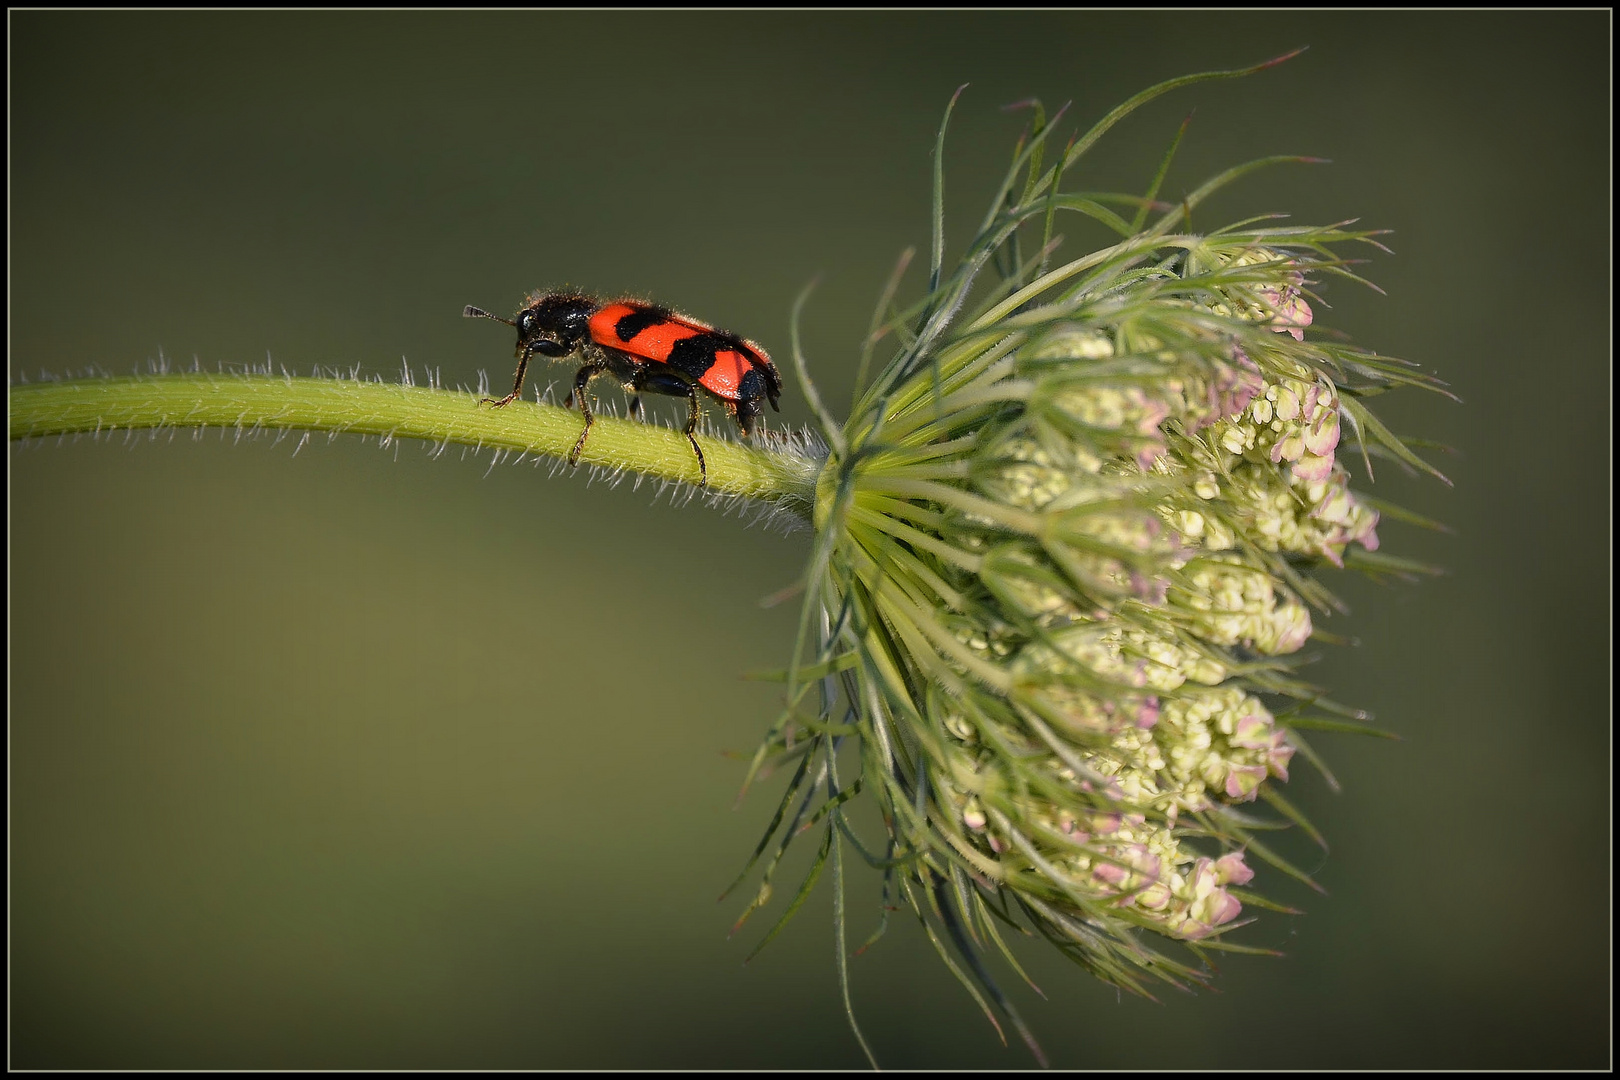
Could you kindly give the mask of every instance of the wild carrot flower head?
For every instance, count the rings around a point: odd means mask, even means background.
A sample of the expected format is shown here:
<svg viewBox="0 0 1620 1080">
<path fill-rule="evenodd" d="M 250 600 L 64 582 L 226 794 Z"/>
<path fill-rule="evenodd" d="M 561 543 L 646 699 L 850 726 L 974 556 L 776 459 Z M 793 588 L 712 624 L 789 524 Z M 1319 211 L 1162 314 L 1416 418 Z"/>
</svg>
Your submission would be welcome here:
<svg viewBox="0 0 1620 1080">
<path fill-rule="evenodd" d="M 823 843 L 806 889 L 830 860 L 839 878 L 845 837 L 877 867 L 987 1013 L 1017 1019 L 982 958 L 1005 948 L 1005 927 L 1035 933 L 1101 978 L 1132 991 L 1206 977 L 1206 957 L 1262 898 L 1249 888 L 1259 865 L 1306 877 L 1254 836 L 1257 800 L 1310 829 L 1278 792 L 1297 755 L 1311 756 L 1301 730 L 1353 726 L 1321 715 L 1335 708 L 1291 674 L 1290 661 L 1335 601 L 1310 573 L 1323 564 L 1395 571 L 1405 564 L 1377 554 L 1379 511 L 1352 489 L 1346 450 L 1424 465 L 1369 415 L 1360 398 L 1402 384 L 1433 385 L 1410 366 L 1318 335 L 1316 290 L 1327 280 L 1355 278 L 1338 250 L 1374 236 L 1342 226 L 1288 226 L 1266 217 L 1193 233 L 1189 216 L 1212 193 L 1262 162 L 1227 171 L 1173 205 L 1157 201 L 1163 166 L 1145 196 L 1062 192 L 1062 176 L 1114 121 L 1181 80 L 1139 94 L 1044 167 L 1052 127 L 1039 112 L 975 238 L 954 268 L 942 261 L 937 151 L 934 248 L 927 295 L 903 312 L 881 303 L 872 338 L 894 342 L 891 360 L 858 390 L 848 422 L 836 424 L 807 385 L 831 449 L 819 483 L 800 651 L 787 674 L 789 706 L 754 763 L 798 762 L 772 831 L 786 823 L 755 906 L 767 899 L 776 858 L 808 821 L 823 825 Z M 1054 222 L 1060 212 L 1081 213 L 1113 230 L 1110 245 L 1054 267 Z M 843 804 L 857 794 L 877 801 L 888 835 L 866 843 L 848 825 Z M 1153 942 L 1187 945 L 1174 956 Z"/>
</svg>

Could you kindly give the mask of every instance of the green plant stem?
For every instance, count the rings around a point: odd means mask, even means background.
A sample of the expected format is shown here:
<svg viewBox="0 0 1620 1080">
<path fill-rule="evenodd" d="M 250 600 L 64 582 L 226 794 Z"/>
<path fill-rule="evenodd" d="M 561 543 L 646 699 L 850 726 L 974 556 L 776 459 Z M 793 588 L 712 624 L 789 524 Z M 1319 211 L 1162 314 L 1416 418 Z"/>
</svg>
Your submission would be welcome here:
<svg viewBox="0 0 1620 1080">
<path fill-rule="evenodd" d="M 495 410 L 471 393 L 356 380 L 197 373 L 143 377 L 96 378 L 11 386 L 8 395 L 10 440 L 167 427 L 229 427 L 241 430 L 276 429 L 337 432 L 472 446 L 497 451 L 567 458 L 583 428 L 580 413 L 552 405 L 519 401 Z M 801 454 L 764 449 L 699 435 L 707 467 L 709 492 L 767 501 L 809 519 L 819 462 Z M 684 433 L 659 425 L 599 415 L 578 461 L 582 464 L 697 485 L 699 467 Z"/>
</svg>

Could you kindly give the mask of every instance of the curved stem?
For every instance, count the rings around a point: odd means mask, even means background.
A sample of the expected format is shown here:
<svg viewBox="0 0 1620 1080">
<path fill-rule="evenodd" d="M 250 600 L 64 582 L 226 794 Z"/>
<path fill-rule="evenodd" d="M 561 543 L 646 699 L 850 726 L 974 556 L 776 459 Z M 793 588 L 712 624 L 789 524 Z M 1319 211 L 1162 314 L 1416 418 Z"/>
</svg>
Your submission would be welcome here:
<svg viewBox="0 0 1620 1080">
<path fill-rule="evenodd" d="M 517 401 L 499 410 L 484 405 L 471 393 L 356 380 L 196 373 L 145 377 L 99 378 L 10 386 L 8 394 L 10 440 L 126 429 L 215 426 L 243 429 L 296 429 L 419 439 L 566 459 L 583 425 L 579 413 L 552 405 Z M 774 450 L 698 435 L 708 466 L 708 490 L 716 494 L 769 501 L 809 520 L 820 462 L 788 448 Z M 662 426 L 611 417 L 598 417 L 579 459 L 580 463 L 696 485 L 699 466 L 683 433 Z"/>
</svg>

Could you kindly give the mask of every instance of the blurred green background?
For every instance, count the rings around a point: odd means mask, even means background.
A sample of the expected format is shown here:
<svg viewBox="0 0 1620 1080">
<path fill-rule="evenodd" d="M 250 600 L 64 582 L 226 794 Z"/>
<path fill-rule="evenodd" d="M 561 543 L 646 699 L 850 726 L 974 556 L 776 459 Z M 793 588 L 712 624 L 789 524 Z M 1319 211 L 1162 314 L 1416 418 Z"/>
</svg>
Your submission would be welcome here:
<svg viewBox="0 0 1620 1080">
<path fill-rule="evenodd" d="M 1451 523 L 1451 538 L 1386 525 L 1386 549 L 1447 564 L 1450 575 L 1411 588 L 1337 579 L 1355 614 L 1326 625 L 1362 644 L 1326 650 L 1310 673 L 1408 740 L 1323 739 L 1345 791 L 1301 769 L 1290 789 L 1334 842 L 1317 867 L 1329 898 L 1268 882 L 1309 914 L 1265 917 L 1242 939 L 1289 955 L 1226 960 L 1215 993 L 1127 999 L 1034 947 L 1023 951 L 1049 1000 L 1012 988 L 1056 1064 L 1073 1067 L 1602 1067 L 1609 1054 L 1609 13 L 1285 14 L 1223 13 L 11 14 L 11 372 L 130 371 L 150 360 L 353 366 L 397 377 L 403 357 L 459 383 L 511 372 L 507 332 L 459 318 L 466 302 L 510 312 L 529 288 L 564 284 L 655 297 L 786 352 L 789 304 L 817 273 L 805 344 L 828 400 L 844 403 L 871 303 L 899 250 L 927 243 L 930 146 L 946 99 L 967 81 L 947 146 L 948 235 L 959 243 L 985 206 L 1023 120 L 999 107 L 1035 95 L 1088 122 L 1156 80 L 1312 48 L 1279 69 L 1162 98 L 1108 136 L 1070 186 L 1141 189 L 1184 114 L 1197 114 L 1165 192 L 1174 198 L 1222 167 L 1275 152 L 1322 155 L 1335 165 L 1263 172 L 1208 209 L 1196 226 L 1269 211 L 1390 228 L 1395 251 L 1365 269 L 1390 295 L 1333 285 L 1317 321 L 1448 377 L 1467 405 L 1411 391 L 1379 402 L 1392 429 L 1449 443 L 1455 491 L 1383 470 L 1375 493 Z M 741 962 L 789 894 L 728 943 L 743 897 L 715 904 L 770 814 L 775 783 L 731 809 L 742 769 L 721 752 L 751 749 L 775 706 L 774 688 L 737 676 L 785 662 L 795 610 L 756 603 L 795 578 L 807 541 L 532 469 L 345 439 L 235 441 L 218 433 L 25 445 L 10 453 L 10 1064 L 25 1067 L 861 1067 L 838 1005 L 827 890 L 750 966 Z M 1022 1048 L 1004 1049 L 909 921 L 852 964 L 856 1009 L 888 1066 L 1026 1066 Z M 864 939 L 878 916 L 874 874 L 851 879 L 852 936 Z M 1103 239 L 1076 218 L 1068 251 Z M 808 419 L 791 381 L 785 418 Z"/>
</svg>

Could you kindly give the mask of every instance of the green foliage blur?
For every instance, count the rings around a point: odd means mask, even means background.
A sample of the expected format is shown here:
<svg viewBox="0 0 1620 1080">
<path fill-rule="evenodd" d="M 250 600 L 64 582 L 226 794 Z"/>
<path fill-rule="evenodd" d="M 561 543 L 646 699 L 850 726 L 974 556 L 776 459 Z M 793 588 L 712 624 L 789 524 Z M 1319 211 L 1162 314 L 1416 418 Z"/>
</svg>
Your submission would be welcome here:
<svg viewBox="0 0 1620 1080">
<path fill-rule="evenodd" d="M 846 403 L 872 302 L 900 249 L 927 243 L 931 145 L 946 100 L 967 81 L 946 147 L 947 237 L 959 242 L 982 214 L 1025 117 L 1000 107 L 1036 95 L 1083 126 L 1154 81 L 1312 48 L 1279 69 L 1162 98 L 1107 136 L 1071 187 L 1142 189 L 1185 114 L 1197 113 L 1164 192 L 1173 198 L 1224 167 L 1271 153 L 1319 154 L 1335 165 L 1271 170 L 1233 188 L 1194 227 L 1265 212 L 1391 228 L 1395 253 L 1363 268 L 1389 295 L 1334 284 L 1316 320 L 1440 372 L 1467 405 L 1411 391 L 1372 403 L 1393 430 L 1457 448 L 1436 458 L 1456 489 L 1382 468 L 1374 494 L 1450 523 L 1454 537 L 1386 524 L 1385 550 L 1447 565 L 1450 575 L 1409 588 L 1337 578 L 1355 613 L 1324 624 L 1360 647 L 1324 647 L 1309 673 L 1407 742 L 1319 738 L 1345 790 L 1300 769 L 1289 792 L 1334 844 L 1316 869 L 1328 898 L 1264 881 L 1308 915 L 1265 914 L 1240 940 L 1289 954 L 1227 959 L 1214 994 L 1126 1000 L 1032 943 L 1021 951 L 1048 1001 L 1011 987 L 1056 1064 L 1069 1067 L 1603 1067 L 1609 1050 L 1609 816 L 1609 45 L 1610 13 L 1247 13 L 11 14 L 11 378 L 157 361 L 399 371 L 432 365 L 450 385 L 510 377 L 509 338 L 459 316 L 467 302 L 510 312 L 530 288 L 566 285 L 655 298 L 786 352 L 789 304 L 816 274 L 805 343 L 826 401 Z M 826 889 L 755 962 L 741 962 L 787 897 L 728 943 L 744 895 L 715 905 L 775 805 L 769 782 L 733 811 L 741 764 L 776 709 L 776 688 L 738 676 L 786 663 L 797 605 L 759 606 L 798 575 L 808 540 L 529 468 L 346 439 L 237 440 L 214 432 L 14 446 L 10 460 L 10 1064 L 25 1068 L 862 1067 L 839 1008 Z M 1005 1049 L 909 922 L 851 964 L 855 1005 L 881 1062 L 894 1067 L 1024 1067 L 1023 1048 Z M 859 869 L 850 886 L 851 936 L 861 941 L 878 920 L 877 876 Z M 1066 253 L 1104 239 L 1076 217 Z M 809 418 L 791 381 L 783 419 Z"/>
</svg>

